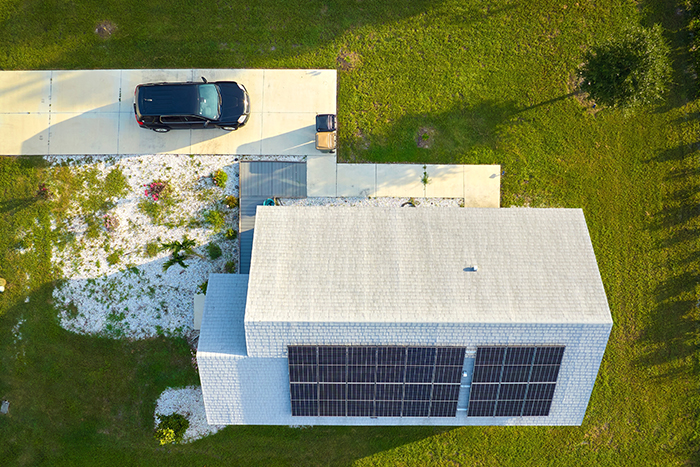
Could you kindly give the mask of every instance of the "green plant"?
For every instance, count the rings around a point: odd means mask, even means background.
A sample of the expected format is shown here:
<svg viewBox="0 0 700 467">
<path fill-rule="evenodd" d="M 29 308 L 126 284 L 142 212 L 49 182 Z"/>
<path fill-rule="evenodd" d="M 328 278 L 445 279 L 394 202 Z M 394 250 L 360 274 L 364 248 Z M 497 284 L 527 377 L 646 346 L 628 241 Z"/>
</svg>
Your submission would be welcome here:
<svg viewBox="0 0 700 467">
<path fill-rule="evenodd" d="M 213 243 L 209 243 L 206 248 L 210 259 L 215 260 L 222 256 L 222 251 L 218 244 Z"/>
<path fill-rule="evenodd" d="M 207 290 L 208 284 L 208 280 L 207 280 L 197 286 L 197 292 L 201 294 L 205 294 Z"/>
<path fill-rule="evenodd" d="M 163 271 L 167 271 L 172 265 L 177 264 L 186 269 L 188 266 L 184 261 L 190 256 L 195 256 L 204 259 L 201 255 L 195 252 L 193 248 L 196 246 L 196 242 L 185 235 L 181 241 L 176 241 L 166 242 L 161 244 L 162 249 L 171 251 L 171 256 L 163 265 Z"/>
<path fill-rule="evenodd" d="M 107 214 L 103 216 L 103 221 L 105 229 L 109 232 L 116 230 L 119 226 L 119 219 L 114 215 Z"/>
<path fill-rule="evenodd" d="M 421 179 L 421 183 L 425 186 L 430 183 L 430 179 L 427 172 L 427 166 L 425 165 L 424 164 L 423 169 L 424 171 Z"/>
<path fill-rule="evenodd" d="M 43 200 L 49 200 L 53 198 L 53 194 L 45 183 L 38 184 L 38 188 L 36 193 L 36 197 Z"/>
<path fill-rule="evenodd" d="M 231 273 L 232 274 L 236 272 L 236 265 L 235 261 L 227 261 L 224 267 L 224 271 L 227 273 Z"/>
<path fill-rule="evenodd" d="M 145 189 L 144 192 L 145 196 L 155 202 L 161 199 L 166 199 L 171 192 L 170 185 L 167 181 L 161 180 L 155 180 L 149 184 L 143 185 Z"/>
<path fill-rule="evenodd" d="M 656 25 L 652 28 L 631 27 L 618 36 L 599 45 L 594 46 L 584 54 L 584 63 L 578 71 L 581 81 L 580 90 L 586 93 L 598 104 L 610 107 L 628 108 L 660 101 L 668 88 L 672 71 L 669 46 L 664 38 L 661 26 Z"/>
<path fill-rule="evenodd" d="M 231 196 L 226 197 L 224 202 L 228 208 L 233 209 L 239 207 L 239 198 L 231 195 Z"/>
<path fill-rule="evenodd" d="M 121 250 L 115 250 L 107 256 L 107 261 L 110 266 L 118 264 L 121 260 L 121 256 L 124 252 Z"/>
<path fill-rule="evenodd" d="M 225 188 L 228 177 L 227 173 L 221 169 L 217 169 L 211 176 L 213 180 L 214 184 L 222 188 Z"/>
<path fill-rule="evenodd" d="M 227 229 L 224 235 L 227 240 L 234 240 L 237 238 L 238 234 L 238 233 L 235 229 L 231 228 Z"/>
<path fill-rule="evenodd" d="M 185 432 L 189 426 L 189 422 L 183 415 L 175 413 L 168 415 L 157 415 L 159 422 L 155 432 L 155 438 L 158 439 L 161 445 L 170 444 L 177 444 L 182 442 Z"/>
<path fill-rule="evenodd" d="M 117 167 L 110 171 L 105 178 L 104 183 L 104 192 L 107 197 L 120 197 L 124 195 L 128 192 L 129 185 L 127 180 L 120 168 Z"/>
<path fill-rule="evenodd" d="M 143 214 L 150 218 L 152 222 L 157 223 L 161 221 L 164 216 L 164 210 L 163 205 L 149 199 L 141 199 L 137 206 L 139 211 Z"/>
<path fill-rule="evenodd" d="M 154 241 L 152 242 L 148 242 L 145 247 L 145 253 L 147 257 L 151 258 L 157 256 L 161 248 L 160 247 L 159 241 Z"/>
<path fill-rule="evenodd" d="M 219 231 L 223 227 L 225 222 L 225 218 L 223 213 L 217 210 L 210 210 L 205 213 L 204 217 L 204 221 L 211 226 L 214 231 Z"/>
</svg>

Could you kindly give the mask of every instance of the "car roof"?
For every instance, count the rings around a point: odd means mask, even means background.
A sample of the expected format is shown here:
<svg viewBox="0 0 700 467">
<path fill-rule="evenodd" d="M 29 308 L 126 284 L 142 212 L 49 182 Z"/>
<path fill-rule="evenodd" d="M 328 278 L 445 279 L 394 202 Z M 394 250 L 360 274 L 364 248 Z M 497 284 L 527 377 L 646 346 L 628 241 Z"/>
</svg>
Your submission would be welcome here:
<svg viewBox="0 0 700 467">
<path fill-rule="evenodd" d="M 137 87 L 137 105 L 139 114 L 149 116 L 174 115 L 193 115 L 196 109 L 198 96 L 197 90 L 197 86 L 204 83 L 165 83 L 161 84 L 144 84 Z"/>
</svg>

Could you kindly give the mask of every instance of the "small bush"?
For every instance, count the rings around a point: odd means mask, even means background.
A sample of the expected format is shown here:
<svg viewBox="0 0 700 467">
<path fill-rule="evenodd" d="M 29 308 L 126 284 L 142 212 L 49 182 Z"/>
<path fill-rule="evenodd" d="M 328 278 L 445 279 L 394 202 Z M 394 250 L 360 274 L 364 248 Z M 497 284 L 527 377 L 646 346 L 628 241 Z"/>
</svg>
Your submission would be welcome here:
<svg viewBox="0 0 700 467">
<path fill-rule="evenodd" d="M 145 187 L 144 193 L 146 197 L 155 202 L 162 199 L 166 199 L 170 193 L 170 186 L 168 182 L 163 180 L 156 180 L 151 183 L 143 186 Z"/>
<path fill-rule="evenodd" d="M 209 243 L 211 244 L 208 244 L 206 248 L 207 248 L 208 255 L 211 260 L 215 260 L 222 256 L 222 251 L 221 249 L 218 245 L 214 243 Z"/>
<path fill-rule="evenodd" d="M 205 213 L 204 218 L 205 222 L 210 225 L 213 230 L 218 231 L 224 226 L 225 220 L 223 213 L 217 210 L 212 210 Z"/>
<path fill-rule="evenodd" d="M 170 415 L 157 415 L 159 419 L 159 423 L 156 429 L 155 438 L 158 439 L 161 445 L 170 444 L 177 444 L 182 442 L 185 433 L 189 425 L 189 421 L 181 414 L 174 413 Z"/>
<path fill-rule="evenodd" d="M 220 169 L 216 171 L 211 175 L 211 176 L 213 180 L 214 184 L 222 188 L 225 188 L 228 177 L 227 173 Z"/>
<path fill-rule="evenodd" d="M 228 240 L 234 240 L 237 238 L 238 234 L 238 232 L 234 229 L 230 228 L 226 230 L 225 234 L 225 238 Z"/>
<path fill-rule="evenodd" d="M 107 214 L 103 216 L 103 220 L 105 229 L 109 232 L 116 230 L 119 226 L 119 220 L 116 216 Z"/>
<path fill-rule="evenodd" d="M 202 294 L 206 294 L 207 289 L 208 285 L 208 280 L 198 285 L 197 290 L 198 293 Z"/>
<path fill-rule="evenodd" d="M 110 266 L 118 264 L 121 260 L 121 256 L 123 252 L 120 250 L 115 250 L 114 252 L 110 253 L 107 257 L 107 261 Z"/>
<path fill-rule="evenodd" d="M 225 203 L 228 208 L 233 209 L 239 207 L 239 200 L 237 197 L 233 196 L 229 196 L 225 199 Z"/>
<path fill-rule="evenodd" d="M 104 181 L 104 189 L 107 197 L 120 197 L 124 195 L 128 192 L 129 185 L 127 180 L 120 168 L 115 168 L 108 173 Z"/>
<path fill-rule="evenodd" d="M 224 267 L 224 271 L 227 273 L 231 273 L 232 274 L 236 272 L 236 265 L 235 261 L 227 261 Z"/>
<path fill-rule="evenodd" d="M 629 29 L 619 36 L 599 45 L 593 47 L 584 54 L 584 63 L 578 71 L 581 80 L 580 89 L 598 104 L 610 107 L 629 108 L 654 102 L 660 100 L 669 87 L 672 70 L 670 56 L 670 49 L 663 36 L 662 29 L 657 25 L 650 29 L 635 27 Z"/>
<path fill-rule="evenodd" d="M 157 255 L 160 251 L 160 246 L 159 241 L 154 241 L 152 242 L 148 242 L 145 247 L 145 253 L 147 257 L 151 258 L 157 256 Z"/>
<path fill-rule="evenodd" d="M 38 184 L 38 188 L 36 193 L 36 197 L 43 200 L 49 200 L 53 198 L 53 194 L 45 183 Z"/>
<path fill-rule="evenodd" d="M 141 199 L 138 204 L 138 208 L 140 212 L 150 218 L 153 223 L 159 223 L 163 217 L 163 209 L 162 205 L 154 201 L 147 199 Z"/>
</svg>

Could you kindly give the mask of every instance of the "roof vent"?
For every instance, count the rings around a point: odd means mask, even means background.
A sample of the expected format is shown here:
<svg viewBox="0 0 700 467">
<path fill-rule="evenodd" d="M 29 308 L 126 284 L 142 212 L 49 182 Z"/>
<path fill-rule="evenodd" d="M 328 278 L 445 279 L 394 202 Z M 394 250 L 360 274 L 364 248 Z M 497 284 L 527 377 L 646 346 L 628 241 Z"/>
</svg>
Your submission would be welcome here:
<svg viewBox="0 0 700 467">
<path fill-rule="evenodd" d="M 477 265 L 473 265 L 465 268 L 464 269 L 465 272 L 474 272 L 478 271 L 478 267 Z"/>
</svg>

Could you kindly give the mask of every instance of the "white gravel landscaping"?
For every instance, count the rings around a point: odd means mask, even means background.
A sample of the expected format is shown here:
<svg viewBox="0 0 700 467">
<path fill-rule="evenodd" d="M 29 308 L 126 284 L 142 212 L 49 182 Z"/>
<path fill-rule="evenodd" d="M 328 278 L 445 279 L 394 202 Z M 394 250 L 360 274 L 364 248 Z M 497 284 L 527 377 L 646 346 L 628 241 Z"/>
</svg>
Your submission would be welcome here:
<svg viewBox="0 0 700 467">
<path fill-rule="evenodd" d="M 238 196 L 238 156 L 159 155 L 155 156 L 66 157 L 54 156 L 46 158 L 54 165 L 68 164 L 73 171 L 97 169 L 102 179 L 114 168 L 119 168 L 128 180 L 129 194 L 115 201 L 116 205 L 106 213 L 118 220 L 119 226 L 111 232 L 105 232 L 97 238 L 88 238 L 84 218 L 79 211 L 79 206 L 71 206 L 72 217 L 63 220 L 74 238 L 70 245 L 62 250 L 54 248 L 53 259 L 67 281 L 54 291 L 54 300 L 60 311 L 60 322 L 64 328 L 79 333 L 108 335 L 114 337 L 144 338 L 162 334 L 183 334 L 192 329 L 193 295 L 211 272 L 223 272 L 227 261 L 238 260 L 238 241 L 225 240 L 223 234 L 214 232 L 208 226 L 192 224 L 191 220 L 201 219 L 203 212 L 216 208 L 226 212 L 226 227 L 237 229 L 237 209 L 222 208 L 221 201 L 228 195 Z M 167 226 L 154 224 L 137 206 L 145 198 L 143 186 L 155 180 L 167 180 L 172 188 L 171 198 L 176 202 Z M 163 264 L 171 254 L 162 250 L 150 258 L 146 252 L 146 244 L 181 240 L 186 235 L 197 242 L 195 249 L 204 259 L 194 256 L 186 260 L 187 269 L 175 264 L 164 273 Z M 229 174 L 226 188 L 216 187 L 209 176 L 219 168 Z M 210 260 L 204 246 L 212 241 L 220 246 L 223 254 L 217 260 Z M 119 263 L 110 265 L 107 256 L 116 251 L 120 252 Z"/>
<path fill-rule="evenodd" d="M 162 393 L 157 402 L 154 417 L 155 427 L 157 428 L 159 421 L 158 415 L 169 415 L 176 413 L 184 416 L 189 422 L 189 426 L 184 435 L 183 442 L 191 442 L 209 435 L 214 434 L 225 426 L 209 425 L 206 420 L 206 416 L 201 387 L 189 386 L 181 389 L 168 388 Z"/>
</svg>

